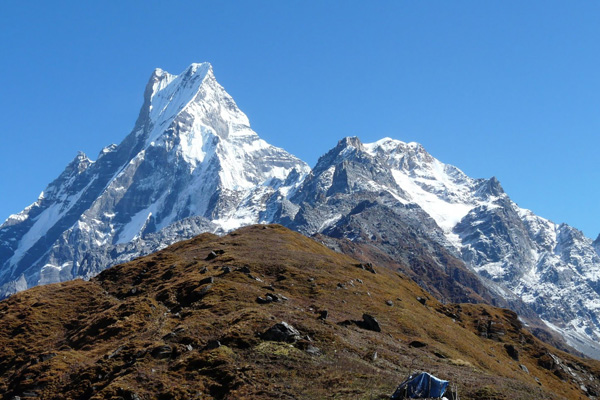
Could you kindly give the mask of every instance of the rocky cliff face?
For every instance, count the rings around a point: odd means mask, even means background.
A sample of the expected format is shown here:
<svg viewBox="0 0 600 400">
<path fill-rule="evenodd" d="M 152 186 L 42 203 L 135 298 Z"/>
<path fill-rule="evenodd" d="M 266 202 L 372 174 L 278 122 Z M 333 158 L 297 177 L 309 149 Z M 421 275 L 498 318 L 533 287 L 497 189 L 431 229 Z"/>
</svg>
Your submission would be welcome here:
<svg viewBox="0 0 600 400">
<path fill-rule="evenodd" d="M 519 207 L 506 195 L 497 179 L 472 179 L 455 167 L 436 160 L 419 144 L 386 139 L 363 145 L 358 138 L 346 138 L 321 157 L 312 171 L 304 162 L 260 139 L 236 104 L 216 80 L 210 64 L 193 64 L 177 77 L 159 69 L 152 74 L 145 91 L 144 102 L 133 131 L 118 145 L 111 145 L 102 150 L 95 161 L 80 153 L 45 190 L 36 202 L 18 214 L 9 217 L 0 228 L 0 297 L 40 284 L 91 277 L 110 266 L 159 249 L 202 232 L 224 233 L 243 225 L 277 222 L 308 235 L 321 235 L 333 247 L 344 248 L 343 241 L 358 245 L 350 251 L 367 253 L 400 268 L 441 299 L 452 301 L 484 301 L 514 309 L 531 321 L 539 317 L 568 340 L 570 344 L 592 356 L 600 357 L 598 342 L 600 331 L 600 238 L 593 242 L 571 226 L 556 224 Z"/>
</svg>

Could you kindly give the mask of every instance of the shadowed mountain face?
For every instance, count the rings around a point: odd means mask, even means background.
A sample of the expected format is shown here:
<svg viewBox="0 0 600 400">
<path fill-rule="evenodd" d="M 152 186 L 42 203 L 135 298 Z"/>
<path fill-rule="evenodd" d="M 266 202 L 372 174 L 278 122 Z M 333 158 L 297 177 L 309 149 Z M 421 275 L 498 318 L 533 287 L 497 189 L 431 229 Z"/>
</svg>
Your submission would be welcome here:
<svg viewBox="0 0 600 400">
<path fill-rule="evenodd" d="M 581 359 L 546 345 L 524 329 L 514 312 L 485 305 L 439 303 L 404 274 L 376 265 L 367 265 L 334 251 L 302 235 L 276 225 L 259 225 L 242 228 L 222 237 L 205 233 L 191 240 L 180 242 L 157 253 L 108 269 L 95 278 L 41 286 L 21 292 L 0 303 L 0 398 L 86 398 L 163 399 L 366 398 L 387 398 L 410 371 L 426 370 L 456 385 L 461 399 L 582 399 L 600 392 L 600 363 Z"/>
<path fill-rule="evenodd" d="M 144 101 L 134 129 L 120 144 L 105 147 L 95 161 L 80 153 L 30 207 L 8 218 L 0 227 L 0 298 L 36 285 L 92 277 L 108 267 L 160 249 L 203 232 L 223 234 L 241 226 L 258 223 L 279 223 L 309 236 L 317 235 L 332 247 L 406 273 L 442 301 L 483 302 L 511 308 L 536 327 L 545 324 L 563 336 L 570 345 L 593 357 L 600 357 L 600 245 L 566 224 L 558 225 L 517 206 L 503 190 L 497 179 L 472 179 L 457 168 L 434 159 L 420 144 L 387 139 L 365 145 L 357 138 L 346 138 L 321 157 L 312 171 L 304 162 L 258 138 L 247 118 L 215 78 L 210 63 L 193 64 L 177 77 L 159 69 L 152 74 L 144 94 Z"/>
</svg>

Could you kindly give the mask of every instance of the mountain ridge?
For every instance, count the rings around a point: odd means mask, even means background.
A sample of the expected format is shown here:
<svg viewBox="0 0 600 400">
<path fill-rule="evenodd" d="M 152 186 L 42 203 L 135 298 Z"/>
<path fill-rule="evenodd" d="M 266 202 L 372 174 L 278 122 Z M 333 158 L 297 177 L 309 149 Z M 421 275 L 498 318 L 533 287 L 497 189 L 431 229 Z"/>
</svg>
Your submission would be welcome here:
<svg viewBox="0 0 600 400">
<path fill-rule="evenodd" d="M 31 288 L 0 302 L 0 398 L 119 398 L 132 400 L 212 398 L 216 399 L 263 398 L 310 399 L 332 397 L 387 398 L 409 373 L 422 369 L 449 381 L 463 399 L 583 399 L 600 394 L 600 362 L 567 354 L 536 339 L 519 320 L 515 312 L 486 305 L 440 303 L 402 273 L 377 265 L 366 265 L 346 255 L 331 250 L 312 239 L 278 225 L 256 225 L 244 227 L 222 236 L 205 233 L 152 254 L 108 269 L 89 281 L 76 280 Z"/>
</svg>

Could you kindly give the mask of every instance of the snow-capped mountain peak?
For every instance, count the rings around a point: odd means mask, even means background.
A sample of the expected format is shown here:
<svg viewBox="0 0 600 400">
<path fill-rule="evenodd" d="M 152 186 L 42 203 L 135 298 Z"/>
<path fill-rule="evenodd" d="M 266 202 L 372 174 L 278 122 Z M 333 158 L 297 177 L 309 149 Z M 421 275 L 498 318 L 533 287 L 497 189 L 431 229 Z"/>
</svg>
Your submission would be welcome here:
<svg viewBox="0 0 600 400">
<path fill-rule="evenodd" d="M 252 131 L 247 117 L 216 79 L 209 63 L 191 64 L 178 76 L 159 69 L 153 72 L 145 89 L 143 105 L 133 131 L 120 144 L 104 147 L 96 161 L 91 161 L 83 153 L 78 155 L 58 178 L 47 187 L 40 199 L 21 213 L 10 218 L 0 229 L 0 285 L 5 284 L 5 291 L 0 286 L 0 294 L 8 294 L 16 287 L 22 288 L 23 276 L 29 286 L 69 279 L 77 276 L 88 277 L 111 264 L 103 254 L 109 248 L 126 244 L 163 229 L 186 218 L 194 218 L 194 226 L 212 230 L 226 231 L 259 221 L 262 212 L 271 197 L 285 197 L 311 170 L 305 163 L 281 149 L 268 144 Z"/>
</svg>

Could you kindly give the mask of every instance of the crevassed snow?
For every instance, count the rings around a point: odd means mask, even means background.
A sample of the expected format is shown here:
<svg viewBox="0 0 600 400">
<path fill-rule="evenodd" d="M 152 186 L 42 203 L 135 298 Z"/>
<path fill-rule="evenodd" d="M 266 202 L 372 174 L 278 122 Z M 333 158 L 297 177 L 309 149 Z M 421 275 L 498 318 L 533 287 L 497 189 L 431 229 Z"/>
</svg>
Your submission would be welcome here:
<svg viewBox="0 0 600 400">
<path fill-rule="evenodd" d="M 446 233 L 452 232 L 452 228 L 474 208 L 475 204 L 453 203 L 443 200 L 436 195 L 425 190 L 412 179 L 404 173 L 398 170 L 392 170 L 393 177 L 395 178 L 397 184 L 404 190 L 409 193 L 413 201 L 426 211 Z"/>
<path fill-rule="evenodd" d="M 124 226 L 120 233 L 118 238 L 115 243 L 118 244 L 127 243 L 133 240 L 138 236 L 145 226 L 148 220 L 152 216 L 152 212 L 148 209 L 140 211 L 133 216 L 128 224 Z"/>
<path fill-rule="evenodd" d="M 321 232 L 325 229 L 332 225 L 338 221 L 342 218 L 342 214 L 338 213 L 337 213 L 330 218 L 324 221 L 321 225 L 317 230 L 317 232 Z"/>
<path fill-rule="evenodd" d="M 35 217 L 35 222 L 31 228 L 23 235 L 15 252 L 9 260 L 10 265 L 15 265 L 31 247 L 35 245 L 39 239 L 63 217 L 76 203 L 83 194 L 96 179 L 92 179 L 83 189 L 76 193 L 68 196 L 62 201 L 54 203 L 47 208 L 39 215 Z"/>
<path fill-rule="evenodd" d="M 600 358 L 600 345 L 597 341 L 591 340 L 584 330 L 578 329 L 576 321 L 572 321 L 567 327 L 560 327 L 547 320 L 542 319 L 546 325 L 564 337 L 568 345 L 585 352 L 587 354 L 597 359 Z"/>
<path fill-rule="evenodd" d="M 27 218 L 28 220 L 28 216 L 26 213 L 20 212 L 22 213 L 8 215 L 9 216 L 5 222 L 5 224 L 8 224 L 21 222 L 26 220 Z"/>
<path fill-rule="evenodd" d="M 260 186 L 251 191 L 247 191 L 245 197 L 239 202 L 239 206 L 219 218 L 211 221 L 220 227 L 223 231 L 227 232 L 247 225 L 259 223 L 259 218 L 260 212 L 264 210 L 265 203 L 264 202 L 269 195 L 273 194 L 274 190 L 272 188 Z"/>
<path fill-rule="evenodd" d="M 49 229 L 57 222 L 58 222 L 67 210 L 62 210 L 63 203 L 55 203 L 44 210 L 40 215 L 36 217 L 36 220 L 32 227 L 24 234 L 19 242 L 19 246 L 15 251 L 13 255 L 9 260 L 12 265 L 16 264 L 22 257 L 45 233 Z"/>
<path fill-rule="evenodd" d="M 387 162 L 391 168 L 393 176 L 397 184 L 410 196 L 412 201 L 419 205 L 422 209 L 430 215 L 448 236 L 449 240 L 456 246 L 460 245 L 458 236 L 452 234 L 452 228 L 478 204 L 472 197 L 472 180 L 456 168 L 442 163 L 428 154 L 419 143 L 407 143 L 389 138 L 385 138 L 373 143 L 365 144 L 365 150 L 375 157 L 382 153 L 388 157 Z"/>
<path fill-rule="evenodd" d="M 389 138 L 385 138 L 376 142 L 364 145 L 366 151 L 374 157 L 383 158 L 391 169 L 394 178 L 399 187 L 407 193 L 411 201 L 417 204 L 436 221 L 450 243 L 459 250 L 462 245 L 461 237 L 453 232 L 453 228 L 475 207 L 484 206 L 489 209 L 497 207 L 494 196 L 484 199 L 477 196 L 474 189 L 476 181 L 466 175 L 459 169 L 451 165 L 444 164 L 427 153 L 421 144 L 413 142 L 407 143 Z"/>
<path fill-rule="evenodd" d="M 210 143 L 209 139 L 213 134 L 212 130 L 204 126 L 200 126 L 193 132 L 196 134 L 189 134 L 182 138 L 180 143 L 182 156 L 191 166 L 192 170 L 200 163 L 204 160 L 207 154 L 211 149 L 206 148 Z"/>
</svg>

